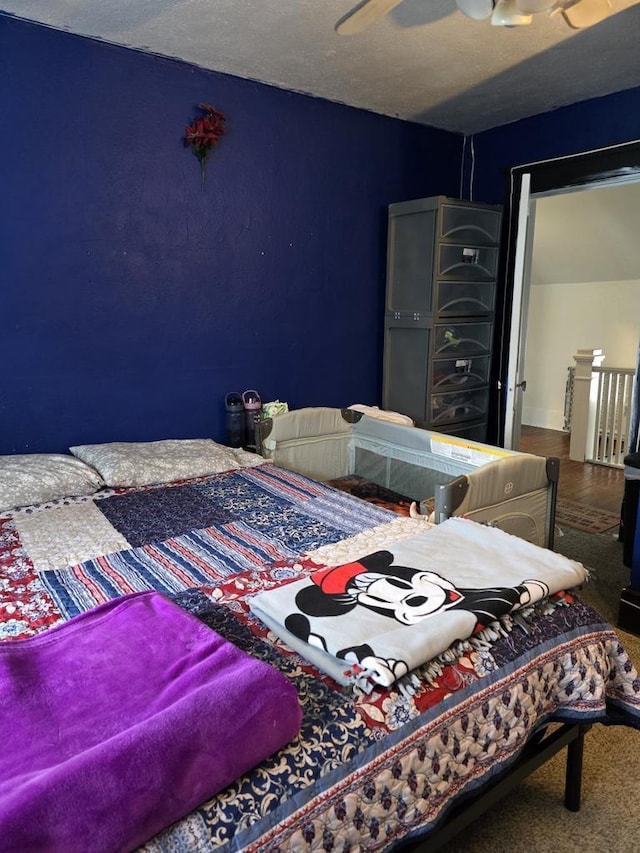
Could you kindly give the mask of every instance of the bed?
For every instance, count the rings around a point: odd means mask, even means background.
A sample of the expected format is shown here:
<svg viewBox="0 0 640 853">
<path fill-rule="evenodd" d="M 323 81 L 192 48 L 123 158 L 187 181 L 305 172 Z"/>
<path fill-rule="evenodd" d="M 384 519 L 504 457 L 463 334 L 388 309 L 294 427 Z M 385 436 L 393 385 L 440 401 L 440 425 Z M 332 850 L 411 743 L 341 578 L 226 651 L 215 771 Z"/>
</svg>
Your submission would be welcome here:
<svg viewBox="0 0 640 853">
<path fill-rule="evenodd" d="M 497 555 L 518 573 L 521 558 L 541 566 L 557 555 L 504 532 L 459 518 L 436 525 L 367 502 L 260 457 L 205 441 L 75 446 L 72 454 L 2 457 L 0 465 L 0 645 L 13 652 L 113 606 L 157 595 L 251 658 L 292 684 L 302 713 L 299 729 L 283 744 L 218 792 L 178 815 L 159 801 L 153 833 L 121 846 L 151 853 L 224 850 L 255 851 L 436 849 L 509 786 L 556 751 L 568 745 L 567 806 L 579 808 L 581 751 L 586 730 L 596 722 L 640 727 L 640 680 L 616 632 L 571 589 L 559 588 L 474 629 L 385 687 L 346 656 L 343 677 L 328 674 L 322 665 L 283 639 L 286 635 L 255 614 L 258 596 L 314 584 L 336 574 L 371 555 L 432 546 L 434 559 L 447 563 L 451 556 L 431 544 L 430 536 L 488 536 L 488 556 Z M 180 781 L 176 772 L 174 787 L 162 795 L 173 803 Z M 0 829 L 2 825 L 2 787 L 0 783 Z M 116 849 L 94 843 L 90 849 Z"/>
</svg>

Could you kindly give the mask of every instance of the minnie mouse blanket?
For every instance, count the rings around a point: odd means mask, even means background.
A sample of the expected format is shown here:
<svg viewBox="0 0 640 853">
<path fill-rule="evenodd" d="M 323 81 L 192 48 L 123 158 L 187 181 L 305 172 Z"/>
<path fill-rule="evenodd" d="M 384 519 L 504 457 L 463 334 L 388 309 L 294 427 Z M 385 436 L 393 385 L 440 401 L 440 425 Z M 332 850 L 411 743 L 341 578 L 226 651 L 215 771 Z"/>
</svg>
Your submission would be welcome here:
<svg viewBox="0 0 640 853">
<path fill-rule="evenodd" d="M 389 686 L 415 668 L 434 659 L 457 641 L 465 640 L 513 612 L 554 593 L 584 583 L 588 574 L 581 564 L 497 529 L 460 518 L 453 518 L 422 533 L 348 564 L 316 570 L 311 576 L 259 594 L 251 600 L 251 610 L 287 644 L 343 685 L 354 683 L 366 692 L 376 685 Z"/>
</svg>

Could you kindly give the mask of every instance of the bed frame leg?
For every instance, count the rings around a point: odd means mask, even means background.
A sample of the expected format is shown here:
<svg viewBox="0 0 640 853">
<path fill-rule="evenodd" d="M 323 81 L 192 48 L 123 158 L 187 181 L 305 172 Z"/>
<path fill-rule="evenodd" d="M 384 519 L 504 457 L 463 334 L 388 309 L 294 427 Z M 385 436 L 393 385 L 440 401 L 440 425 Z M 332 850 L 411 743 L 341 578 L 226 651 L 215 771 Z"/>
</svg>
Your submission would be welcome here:
<svg viewBox="0 0 640 853">
<path fill-rule="evenodd" d="M 566 809 L 575 812 L 580 811 L 584 745 L 584 737 L 590 726 L 580 726 L 578 736 L 568 744 L 567 751 L 566 776 L 565 781 L 565 797 L 564 801 Z"/>
</svg>

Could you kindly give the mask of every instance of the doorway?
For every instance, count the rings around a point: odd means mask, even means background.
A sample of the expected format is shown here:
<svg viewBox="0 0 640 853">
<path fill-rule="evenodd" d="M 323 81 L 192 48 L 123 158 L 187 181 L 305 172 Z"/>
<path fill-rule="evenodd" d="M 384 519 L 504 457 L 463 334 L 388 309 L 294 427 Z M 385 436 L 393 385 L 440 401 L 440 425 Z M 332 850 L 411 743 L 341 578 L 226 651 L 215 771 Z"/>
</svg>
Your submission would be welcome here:
<svg viewBox="0 0 640 853">
<path fill-rule="evenodd" d="M 578 349 L 601 348 L 605 356 L 604 367 L 635 369 L 638 344 L 638 319 L 640 315 L 640 246 L 635 225 L 640 209 L 640 182 L 604 184 L 560 193 L 547 193 L 531 199 L 535 212 L 528 281 L 527 315 L 523 322 L 524 372 L 527 384 L 523 397 L 521 424 L 561 431 L 567 428 L 570 415 L 570 401 L 567 397 L 569 369 L 574 367 L 574 355 Z"/>
<path fill-rule="evenodd" d="M 496 444 L 511 448 L 518 447 L 523 404 L 525 353 L 530 296 L 529 290 L 534 230 L 535 200 L 552 196 L 640 181 L 640 143 L 636 142 L 574 156 L 516 167 L 511 170 L 508 200 L 505 206 L 505 226 L 501 292 L 499 298 L 499 318 L 493 372 L 495 380 L 495 421 L 492 426 Z"/>
</svg>

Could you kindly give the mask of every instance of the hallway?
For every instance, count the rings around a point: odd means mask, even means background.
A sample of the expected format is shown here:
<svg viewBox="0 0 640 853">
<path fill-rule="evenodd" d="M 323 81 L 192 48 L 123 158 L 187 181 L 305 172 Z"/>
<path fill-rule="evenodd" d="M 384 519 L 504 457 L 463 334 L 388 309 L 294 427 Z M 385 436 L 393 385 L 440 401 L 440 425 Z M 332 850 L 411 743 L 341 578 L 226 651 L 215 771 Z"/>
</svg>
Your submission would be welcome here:
<svg viewBox="0 0 640 853">
<path fill-rule="evenodd" d="M 569 449 L 570 435 L 566 432 L 522 425 L 521 430 L 520 451 L 547 456 L 556 456 L 560 458 L 560 474 L 558 492 L 559 497 L 614 513 L 619 513 L 624 490 L 624 470 L 586 463 L 575 462 L 569 459 Z"/>
</svg>

